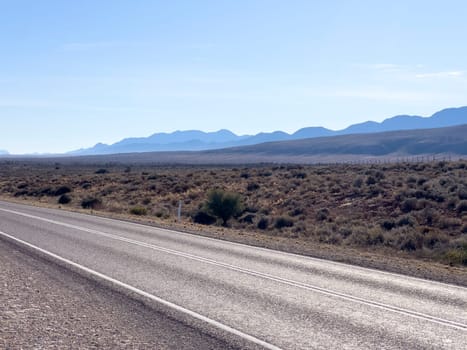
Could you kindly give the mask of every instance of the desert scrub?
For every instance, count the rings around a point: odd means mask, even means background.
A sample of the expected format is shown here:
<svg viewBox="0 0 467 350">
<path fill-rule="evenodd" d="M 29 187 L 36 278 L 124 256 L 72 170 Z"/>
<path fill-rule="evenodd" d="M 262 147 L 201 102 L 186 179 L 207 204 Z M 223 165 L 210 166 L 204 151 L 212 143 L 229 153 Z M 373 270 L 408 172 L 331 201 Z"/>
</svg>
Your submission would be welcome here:
<svg viewBox="0 0 467 350">
<path fill-rule="evenodd" d="M 93 197 L 87 197 L 81 201 L 81 207 L 85 209 L 100 209 L 102 206 L 102 202 L 100 199 Z"/>
<path fill-rule="evenodd" d="M 264 217 L 260 219 L 257 224 L 257 228 L 261 230 L 266 230 L 268 228 L 269 224 L 269 220 L 266 218 Z"/>
<path fill-rule="evenodd" d="M 249 183 L 247 186 L 247 191 L 255 191 L 259 189 L 260 187 L 261 186 L 257 183 Z"/>
<path fill-rule="evenodd" d="M 137 207 L 146 208 L 147 214 L 165 220 L 172 220 L 179 200 L 183 201 L 182 220 L 211 225 L 228 225 L 235 229 L 289 238 L 293 237 L 328 244 L 390 252 L 460 265 L 461 259 L 455 258 L 462 250 L 456 242 L 467 234 L 467 165 L 466 161 L 447 162 L 440 167 L 438 163 L 406 163 L 371 165 L 319 165 L 314 166 L 262 165 L 235 167 L 205 166 L 174 166 L 128 165 L 97 164 L 93 165 L 61 164 L 59 169 L 45 162 L 0 162 L 0 192 L 2 196 L 59 205 L 60 198 L 65 195 L 73 200 L 66 204 L 70 208 L 96 209 L 128 215 Z M 220 194 L 210 198 L 212 189 L 221 186 Z M 237 198 L 230 203 L 225 193 Z M 99 169 L 106 169 L 107 173 L 95 174 Z"/>
<path fill-rule="evenodd" d="M 66 194 L 64 194 L 59 197 L 58 202 L 60 204 L 69 204 L 71 201 L 71 197 Z"/>
<path fill-rule="evenodd" d="M 106 174 L 110 172 L 108 170 L 104 168 L 101 168 L 97 170 L 96 169 L 95 174 Z"/>
<path fill-rule="evenodd" d="M 61 186 L 56 189 L 55 189 L 53 194 L 56 196 L 59 196 L 72 192 L 72 189 L 68 186 Z"/>
<path fill-rule="evenodd" d="M 457 206 L 456 210 L 459 214 L 467 212 L 467 200 L 462 200 Z"/>
<path fill-rule="evenodd" d="M 294 222 L 290 217 L 282 216 L 280 217 L 278 217 L 275 221 L 274 226 L 276 229 L 280 229 L 294 226 Z"/>
<path fill-rule="evenodd" d="M 205 211 L 201 209 L 197 211 L 192 215 L 193 222 L 204 225 L 210 225 L 214 224 L 217 220 L 216 218 Z"/>
<path fill-rule="evenodd" d="M 147 209 L 145 207 L 137 206 L 136 207 L 132 207 L 130 210 L 130 214 L 139 216 L 143 216 L 147 215 Z"/>
<path fill-rule="evenodd" d="M 325 208 L 322 208 L 318 210 L 315 215 L 316 215 L 316 220 L 319 221 L 324 221 L 328 219 L 330 214 L 329 209 Z"/>
<path fill-rule="evenodd" d="M 461 247 L 457 248 L 448 250 L 445 254 L 444 257 L 447 262 L 451 265 L 462 265 L 467 266 L 467 244 L 465 244 Z"/>
</svg>

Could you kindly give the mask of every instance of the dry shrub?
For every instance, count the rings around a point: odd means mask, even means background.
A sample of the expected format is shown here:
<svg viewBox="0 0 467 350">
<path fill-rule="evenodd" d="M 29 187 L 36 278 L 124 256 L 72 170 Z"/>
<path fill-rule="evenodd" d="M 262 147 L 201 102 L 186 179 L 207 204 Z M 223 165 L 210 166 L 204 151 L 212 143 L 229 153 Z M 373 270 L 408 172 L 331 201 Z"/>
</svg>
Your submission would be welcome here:
<svg viewBox="0 0 467 350">
<path fill-rule="evenodd" d="M 274 223 L 274 227 L 277 229 L 281 229 L 287 227 L 292 227 L 294 224 L 293 220 L 289 217 L 282 216 L 278 218 L 277 218 Z"/>
<path fill-rule="evenodd" d="M 143 216 L 147 215 L 147 209 L 145 207 L 137 206 L 130 209 L 130 212 L 132 215 Z"/>
<path fill-rule="evenodd" d="M 98 209 L 102 208 L 102 202 L 100 199 L 93 197 L 87 197 L 81 201 L 81 204 L 82 208 L 87 209 Z"/>
</svg>

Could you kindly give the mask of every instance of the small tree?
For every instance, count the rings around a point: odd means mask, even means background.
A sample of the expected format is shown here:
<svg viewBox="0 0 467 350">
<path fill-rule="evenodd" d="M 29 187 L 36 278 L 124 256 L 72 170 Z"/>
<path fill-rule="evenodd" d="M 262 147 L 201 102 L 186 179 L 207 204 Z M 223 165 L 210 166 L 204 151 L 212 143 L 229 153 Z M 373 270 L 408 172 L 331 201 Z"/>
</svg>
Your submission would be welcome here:
<svg viewBox="0 0 467 350">
<path fill-rule="evenodd" d="M 238 216 L 244 211 L 244 207 L 240 195 L 235 193 L 228 192 L 218 189 L 214 189 L 209 192 L 206 204 L 206 208 L 209 213 L 221 219 L 223 227 L 227 225 L 227 221 L 232 217 Z"/>
</svg>

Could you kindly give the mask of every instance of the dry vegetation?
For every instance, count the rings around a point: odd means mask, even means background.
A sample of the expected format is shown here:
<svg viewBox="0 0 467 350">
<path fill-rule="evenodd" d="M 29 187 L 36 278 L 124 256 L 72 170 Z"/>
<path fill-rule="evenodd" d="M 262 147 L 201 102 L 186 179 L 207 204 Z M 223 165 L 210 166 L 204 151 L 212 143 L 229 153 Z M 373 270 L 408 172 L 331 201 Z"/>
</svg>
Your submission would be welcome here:
<svg viewBox="0 0 467 350">
<path fill-rule="evenodd" d="M 374 165 L 290 166 L 209 167 L 191 166 L 164 167 L 160 166 L 147 167 L 99 166 L 24 163 L 11 161 L 0 164 L 0 195 L 60 205 L 64 207 L 85 209 L 157 218 L 168 223 L 174 221 L 179 201 L 182 200 L 182 221 L 215 225 L 227 225 L 234 229 L 274 236 L 288 237 L 297 240 L 376 251 L 388 254 L 395 252 L 454 265 L 467 266 L 467 161 L 447 162 L 386 164 Z M 240 207 L 227 222 L 214 216 L 206 203 L 208 194 L 215 188 L 231 193 L 240 195 Z"/>
</svg>

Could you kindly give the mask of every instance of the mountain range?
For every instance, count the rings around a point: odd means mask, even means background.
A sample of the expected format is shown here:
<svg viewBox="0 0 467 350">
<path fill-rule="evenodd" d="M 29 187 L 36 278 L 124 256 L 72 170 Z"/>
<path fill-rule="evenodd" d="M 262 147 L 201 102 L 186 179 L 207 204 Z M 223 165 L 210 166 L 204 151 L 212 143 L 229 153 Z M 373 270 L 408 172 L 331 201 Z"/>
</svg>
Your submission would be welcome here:
<svg viewBox="0 0 467 350">
<path fill-rule="evenodd" d="M 201 151 L 152 152 L 124 153 L 103 155 L 73 156 L 60 156 L 41 158 L 42 162 L 66 164 L 114 164 L 135 165 L 139 164 L 152 165 L 171 165 L 176 164 L 203 165 L 214 164 L 218 165 L 235 164 L 239 165 L 269 163 L 279 164 L 290 163 L 304 164 L 323 163 L 358 162 L 379 162 L 408 161 L 455 159 L 467 159 L 467 124 L 441 128 L 391 131 L 365 134 L 354 134 L 263 143 L 254 145 Z M 30 161 L 38 162 L 38 158 L 29 157 Z M 27 157 L 20 160 L 26 162 Z"/>
<path fill-rule="evenodd" d="M 198 151 L 255 145 L 268 142 L 287 141 L 334 136 L 358 134 L 367 134 L 401 130 L 429 129 L 446 127 L 467 124 L 467 107 L 444 109 L 428 117 L 401 115 L 386 119 L 382 122 L 369 121 L 352 125 L 342 130 L 335 131 L 321 127 L 311 127 L 303 128 L 291 134 L 281 131 L 266 133 L 262 132 L 255 135 L 237 135 L 228 130 L 220 130 L 216 132 L 205 132 L 197 130 L 181 131 L 170 133 L 156 133 L 148 137 L 134 138 L 127 138 L 110 145 L 99 143 L 93 147 L 69 152 L 68 155 L 99 155 L 125 153 L 177 151 Z"/>
</svg>

